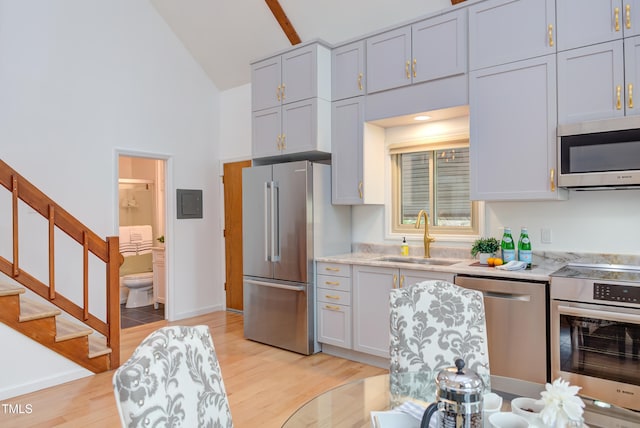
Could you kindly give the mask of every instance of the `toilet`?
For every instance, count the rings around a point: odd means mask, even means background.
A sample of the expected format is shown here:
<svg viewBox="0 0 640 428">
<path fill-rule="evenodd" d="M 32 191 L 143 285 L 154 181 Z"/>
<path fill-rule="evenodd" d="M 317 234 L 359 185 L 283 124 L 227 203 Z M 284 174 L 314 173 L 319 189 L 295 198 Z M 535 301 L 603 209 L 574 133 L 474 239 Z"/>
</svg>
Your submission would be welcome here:
<svg viewBox="0 0 640 428">
<path fill-rule="evenodd" d="M 122 283 L 129 291 L 125 307 L 128 308 L 133 308 L 145 306 L 153 304 L 153 272 L 145 272 L 141 273 L 138 273 L 121 276 Z"/>
</svg>

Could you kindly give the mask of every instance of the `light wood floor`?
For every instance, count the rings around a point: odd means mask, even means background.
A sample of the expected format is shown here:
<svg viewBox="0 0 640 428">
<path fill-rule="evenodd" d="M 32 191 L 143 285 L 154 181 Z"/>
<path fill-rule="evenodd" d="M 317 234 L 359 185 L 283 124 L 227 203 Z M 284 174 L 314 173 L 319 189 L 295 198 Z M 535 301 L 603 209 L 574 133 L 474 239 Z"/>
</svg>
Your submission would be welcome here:
<svg viewBox="0 0 640 428">
<path fill-rule="evenodd" d="M 259 427 L 263 428 L 280 427 L 291 413 L 311 398 L 326 390 L 349 381 L 386 372 L 382 369 L 322 354 L 304 356 L 243 339 L 242 315 L 230 312 L 218 312 L 169 324 L 192 325 L 205 324 L 210 327 L 221 367 L 235 428 Z M 45 427 L 118 427 L 119 421 L 112 386 L 113 371 L 111 371 L 3 401 L 0 405 L 0 427 L 6 428 Z M 151 332 L 168 323 L 158 322 L 123 330 L 121 341 L 121 360 L 126 361 L 140 342 Z M 7 405 L 20 405 L 23 410 L 29 405 L 32 410 L 30 414 L 8 414 L 3 407 Z"/>
</svg>

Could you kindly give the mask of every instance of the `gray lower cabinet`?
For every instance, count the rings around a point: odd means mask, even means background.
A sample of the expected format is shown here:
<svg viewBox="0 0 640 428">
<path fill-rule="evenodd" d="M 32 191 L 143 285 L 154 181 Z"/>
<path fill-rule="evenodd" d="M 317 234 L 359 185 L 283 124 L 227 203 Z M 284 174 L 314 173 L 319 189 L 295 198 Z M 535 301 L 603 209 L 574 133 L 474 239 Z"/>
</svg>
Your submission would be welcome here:
<svg viewBox="0 0 640 428">
<path fill-rule="evenodd" d="M 389 313 L 389 294 L 392 289 L 427 280 L 446 280 L 452 283 L 454 275 L 449 273 L 381 267 L 375 266 L 353 265 L 353 288 L 352 300 L 353 318 L 353 350 L 389 359 L 389 328 L 390 324 Z"/>
<path fill-rule="evenodd" d="M 317 300 L 317 336 L 318 342 L 344 348 L 350 349 L 352 345 L 352 321 L 351 298 L 351 266 L 343 264 L 317 263 L 317 288 L 316 292 Z"/>
</svg>

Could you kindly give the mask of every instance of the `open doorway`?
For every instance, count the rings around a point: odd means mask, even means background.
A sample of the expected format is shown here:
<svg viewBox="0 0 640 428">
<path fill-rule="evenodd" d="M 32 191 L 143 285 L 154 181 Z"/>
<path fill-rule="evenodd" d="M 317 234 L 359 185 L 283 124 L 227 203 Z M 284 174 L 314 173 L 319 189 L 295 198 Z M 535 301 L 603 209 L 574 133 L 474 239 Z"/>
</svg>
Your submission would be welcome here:
<svg viewBox="0 0 640 428">
<path fill-rule="evenodd" d="M 120 268 L 120 285 L 121 327 L 126 328 L 166 319 L 166 278 L 164 237 L 166 228 L 165 218 L 166 214 L 166 193 L 165 181 L 166 161 L 162 159 L 121 155 L 118 158 L 118 215 L 120 251 L 124 257 L 124 261 Z"/>
</svg>

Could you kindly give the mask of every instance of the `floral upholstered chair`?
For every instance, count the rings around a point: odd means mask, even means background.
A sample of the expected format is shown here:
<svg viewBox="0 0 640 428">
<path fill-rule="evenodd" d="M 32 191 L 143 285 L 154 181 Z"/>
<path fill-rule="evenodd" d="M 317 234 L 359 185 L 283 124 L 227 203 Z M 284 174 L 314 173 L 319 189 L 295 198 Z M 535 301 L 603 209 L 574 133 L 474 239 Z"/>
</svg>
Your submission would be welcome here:
<svg viewBox="0 0 640 428">
<path fill-rule="evenodd" d="M 393 397 L 410 397 L 433 402 L 435 387 L 435 378 L 442 369 L 453 366 L 456 359 L 461 358 L 465 361 L 465 367 L 474 371 L 483 379 L 487 393 L 490 389 L 490 377 L 483 295 L 478 291 L 463 288 L 445 281 L 425 281 L 405 288 L 393 289 L 390 296 L 390 390 Z"/>
<path fill-rule="evenodd" d="M 115 397 L 123 427 L 226 427 L 231 428 L 233 424 L 219 365 L 208 326 L 196 326 L 192 327 L 176 326 L 161 328 L 144 339 L 131 356 L 114 374 L 113 379 Z"/>
</svg>

